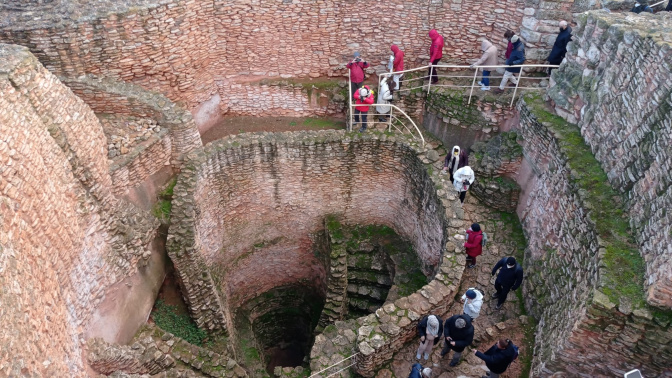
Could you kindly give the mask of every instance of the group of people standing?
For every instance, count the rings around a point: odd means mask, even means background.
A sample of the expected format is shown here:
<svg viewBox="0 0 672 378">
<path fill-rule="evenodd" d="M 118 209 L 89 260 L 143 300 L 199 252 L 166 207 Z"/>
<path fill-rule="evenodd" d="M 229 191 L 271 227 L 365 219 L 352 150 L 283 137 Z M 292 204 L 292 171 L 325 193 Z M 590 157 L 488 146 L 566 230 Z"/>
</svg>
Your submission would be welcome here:
<svg viewBox="0 0 672 378">
<path fill-rule="evenodd" d="M 480 290 L 471 287 L 461 296 L 462 308 L 462 314 L 457 314 L 450 317 L 443 322 L 440 316 L 431 314 L 422 318 L 418 324 L 417 329 L 420 342 L 416 355 L 416 360 L 428 360 L 434 346 L 443 342 L 443 346 L 440 354 L 442 358 L 452 351 L 453 355 L 448 366 L 454 367 L 460 363 L 464 350 L 472 344 L 474 337 L 474 322 L 479 317 L 485 296 Z M 505 302 L 509 292 L 519 288 L 523 279 L 523 270 L 514 257 L 504 257 L 492 268 L 492 276 L 498 275 L 495 281 L 495 293 L 491 296 L 498 299 L 495 309 L 499 310 Z M 501 338 L 485 352 L 475 349 L 475 356 L 483 360 L 489 370 L 488 375 L 481 378 L 497 378 L 508 369 L 510 365 L 518 356 L 518 347 L 509 339 Z M 471 248 L 481 247 L 482 233 L 478 224 L 474 223 L 467 231 L 468 235 L 466 246 L 468 255 Z M 431 378 L 431 368 L 425 368 L 418 362 L 413 365 L 409 378 Z"/>
</svg>

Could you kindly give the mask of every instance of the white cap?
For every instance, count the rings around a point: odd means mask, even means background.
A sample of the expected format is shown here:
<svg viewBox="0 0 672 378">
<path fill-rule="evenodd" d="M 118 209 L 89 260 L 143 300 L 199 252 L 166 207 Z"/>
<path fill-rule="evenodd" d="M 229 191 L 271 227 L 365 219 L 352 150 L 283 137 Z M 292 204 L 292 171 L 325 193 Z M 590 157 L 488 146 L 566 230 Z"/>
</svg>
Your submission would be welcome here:
<svg viewBox="0 0 672 378">
<path fill-rule="evenodd" d="M 425 377 L 430 378 L 431 376 L 432 371 L 431 368 L 424 368 L 422 371 L 422 375 Z"/>
<path fill-rule="evenodd" d="M 365 88 L 360 88 L 359 90 L 359 94 L 360 98 L 365 98 L 369 96 L 369 90 Z"/>
</svg>

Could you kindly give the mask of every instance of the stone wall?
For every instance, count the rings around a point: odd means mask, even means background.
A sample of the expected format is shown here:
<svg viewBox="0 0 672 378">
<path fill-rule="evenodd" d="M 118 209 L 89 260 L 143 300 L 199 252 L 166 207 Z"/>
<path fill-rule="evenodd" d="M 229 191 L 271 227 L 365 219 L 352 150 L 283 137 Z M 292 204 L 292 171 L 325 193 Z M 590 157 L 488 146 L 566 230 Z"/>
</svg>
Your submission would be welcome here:
<svg viewBox="0 0 672 378">
<path fill-rule="evenodd" d="M 556 372 L 564 372 L 572 376 L 588 377 L 621 375 L 634 368 L 640 368 L 645 376 L 672 374 L 670 341 L 672 341 L 671 314 L 652 307 L 645 302 L 643 264 L 617 201 L 618 196 L 608 183 L 606 176 L 582 139 L 578 128 L 551 114 L 540 99 L 528 98 L 518 104 L 524 157 L 522 171 L 530 170 L 535 178 L 521 183 L 526 194 L 518 210 L 529 244 L 525 258 L 526 278 L 523 285 L 526 307 L 539 321 L 535 339 L 534 376 L 548 376 Z"/>
<path fill-rule="evenodd" d="M 109 288 L 135 273 L 147 260 L 150 254 L 148 247 L 158 223 L 146 213 L 113 196 L 106 151 L 106 140 L 99 122 L 91 109 L 39 63 L 27 48 L 0 44 L 0 163 L 0 279 L 3 326 L 0 332 L 0 361 L 0 376 L 86 376 L 81 344 L 92 315 L 105 300 Z M 143 318 L 151 309 L 137 306 L 136 315 Z M 135 305 L 123 299 L 116 304 L 120 307 Z M 108 324 L 112 329 L 120 325 Z"/>
<path fill-rule="evenodd" d="M 360 51 L 374 66 L 371 70 L 382 70 L 390 53 L 389 46 L 396 42 L 406 53 L 406 68 L 427 64 L 429 43 L 428 31 L 434 27 L 445 36 L 445 63 L 461 63 L 480 55 L 478 38 L 485 36 L 499 45 L 502 56 L 505 48 L 502 36 L 506 29 L 517 29 L 523 16 L 524 0 L 486 1 L 469 0 L 455 1 L 390 1 L 368 5 L 339 0 L 316 3 L 311 2 L 203 0 L 165 0 L 159 1 L 139 0 L 111 3 L 60 0 L 3 8 L 0 26 L 0 41 L 26 45 L 49 70 L 60 76 L 75 77 L 88 74 L 139 84 L 148 89 L 159 91 L 174 101 L 184 101 L 191 111 L 218 95 L 221 101 L 235 97 L 237 90 L 221 83 L 246 83 L 250 77 L 301 77 L 344 76 L 344 65 L 355 51 Z"/>
<path fill-rule="evenodd" d="M 647 302 L 665 309 L 672 307 L 672 217 L 669 210 L 672 206 L 672 154 L 669 147 L 672 142 L 672 90 L 667 83 L 672 73 L 670 62 L 672 55 L 670 33 L 672 19 L 659 15 L 645 15 L 638 17 L 600 12 L 590 12 L 581 16 L 574 41 L 570 46 L 565 64 L 552 76 L 556 84 L 549 92 L 558 114 L 569 121 L 579 125 L 582 134 L 606 173 L 612 186 L 625 195 L 627 208 L 640 251 L 646 263 Z"/>
<path fill-rule="evenodd" d="M 136 141 L 128 154 L 115 158 L 110 167 L 115 194 L 121 196 L 166 166 L 179 167 L 181 155 L 202 146 L 199 132 L 189 111 L 174 103 L 161 94 L 145 90 L 139 86 L 110 79 L 101 79 L 89 75 L 76 78 L 62 77 L 65 84 L 100 116 L 111 115 L 118 117 L 129 117 L 154 120 L 162 130 L 143 142 Z M 114 142 L 108 139 L 108 144 Z"/>
</svg>

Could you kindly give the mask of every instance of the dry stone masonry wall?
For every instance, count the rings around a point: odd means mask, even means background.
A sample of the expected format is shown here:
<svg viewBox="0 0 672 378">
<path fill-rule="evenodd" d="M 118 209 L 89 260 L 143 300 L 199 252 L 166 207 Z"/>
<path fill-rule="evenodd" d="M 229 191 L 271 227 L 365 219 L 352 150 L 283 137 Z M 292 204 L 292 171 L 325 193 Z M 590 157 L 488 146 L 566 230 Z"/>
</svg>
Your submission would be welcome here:
<svg viewBox="0 0 672 378">
<path fill-rule="evenodd" d="M 524 165 L 530 165 L 535 178 L 523 183 L 526 201 L 519 206 L 519 212 L 529 244 L 525 258 L 526 279 L 524 283 L 526 306 L 539 321 L 535 341 L 533 376 L 548 376 L 556 372 L 565 372 L 572 376 L 590 377 L 619 375 L 634 368 L 640 368 L 645 376 L 659 376 L 672 373 L 669 362 L 672 357 L 672 331 L 670 324 L 672 317 L 669 311 L 661 311 L 646 304 L 643 286 L 644 273 L 643 264 L 615 199 L 618 195 L 610 186 L 604 173 L 581 137 L 578 128 L 551 114 L 540 99 L 528 98 L 519 104 L 521 134 L 523 138 Z"/>
<path fill-rule="evenodd" d="M 566 62 L 552 77 L 556 83 L 549 93 L 554 102 L 557 113 L 570 122 L 578 123 L 582 134 L 605 171 L 611 184 L 625 195 L 630 221 L 646 264 L 647 302 L 662 308 L 672 308 L 672 215 L 669 211 L 672 206 L 672 154 L 669 147 L 672 142 L 672 88 L 670 84 L 672 50 L 670 49 L 672 21 L 661 14 L 638 17 L 600 12 L 590 12 L 581 16 L 574 40 L 569 49 Z"/>
<path fill-rule="evenodd" d="M 39 376 L 85 376 L 85 365 L 82 360 L 83 335 L 94 312 L 105 298 L 107 289 L 137 271 L 149 256 L 148 246 L 159 223 L 147 214 L 114 197 L 107 159 L 107 144 L 101 125 L 91 109 L 42 66 L 26 48 L 0 44 L 0 225 L 0 285 L 4 288 L 0 296 L 3 324 L 0 334 L 0 376 L 34 375 Z"/>
</svg>

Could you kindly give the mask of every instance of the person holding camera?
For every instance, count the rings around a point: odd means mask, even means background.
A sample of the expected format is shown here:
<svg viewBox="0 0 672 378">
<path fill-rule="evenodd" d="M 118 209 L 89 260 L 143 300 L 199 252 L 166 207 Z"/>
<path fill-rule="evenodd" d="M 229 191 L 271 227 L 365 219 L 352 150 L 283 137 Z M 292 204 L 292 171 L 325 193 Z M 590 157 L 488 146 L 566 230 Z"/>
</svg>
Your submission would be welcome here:
<svg viewBox="0 0 672 378">
<path fill-rule="evenodd" d="M 369 63 L 363 60 L 359 52 L 354 52 L 354 59 L 347 64 L 347 68 L 350 70 L 351 92 L 353 96 L 356 94 L 358 89 L 360 89 L 365 78 L 364 69 L 369 67 Z"/>
<path fill-rule="evenodd" d="M 445 342 L 441 354 L 442 358 L 452 350 L 455 352 L 449 365 L 452 367 L 457 365 L 460 361 L 462 353 L 467 346 L 472 344 L 474 335 L 474 328 L 471 321 L 471 318 L 467 315 L 461 314 L 463 315 L 455 315 L 447 319 L 444 326 L 444 332 Z"/>
<path fill-rule="evenodd" d="M 374 96 L 373 91 L 371 91 L 368 85 L 363 86 L 365 87 L 360 88 L 356 91 L 354 95 L 356 107 L 355 108 L 354 122 L 359 124 L 360 120 L 360 114 L 361 116 L 361 121 L 362 125 L 359 131 L 361 133 L 367 129 L 367 117 L 369 109 L 369 105 L 374 104 Z"/>
</svg>

